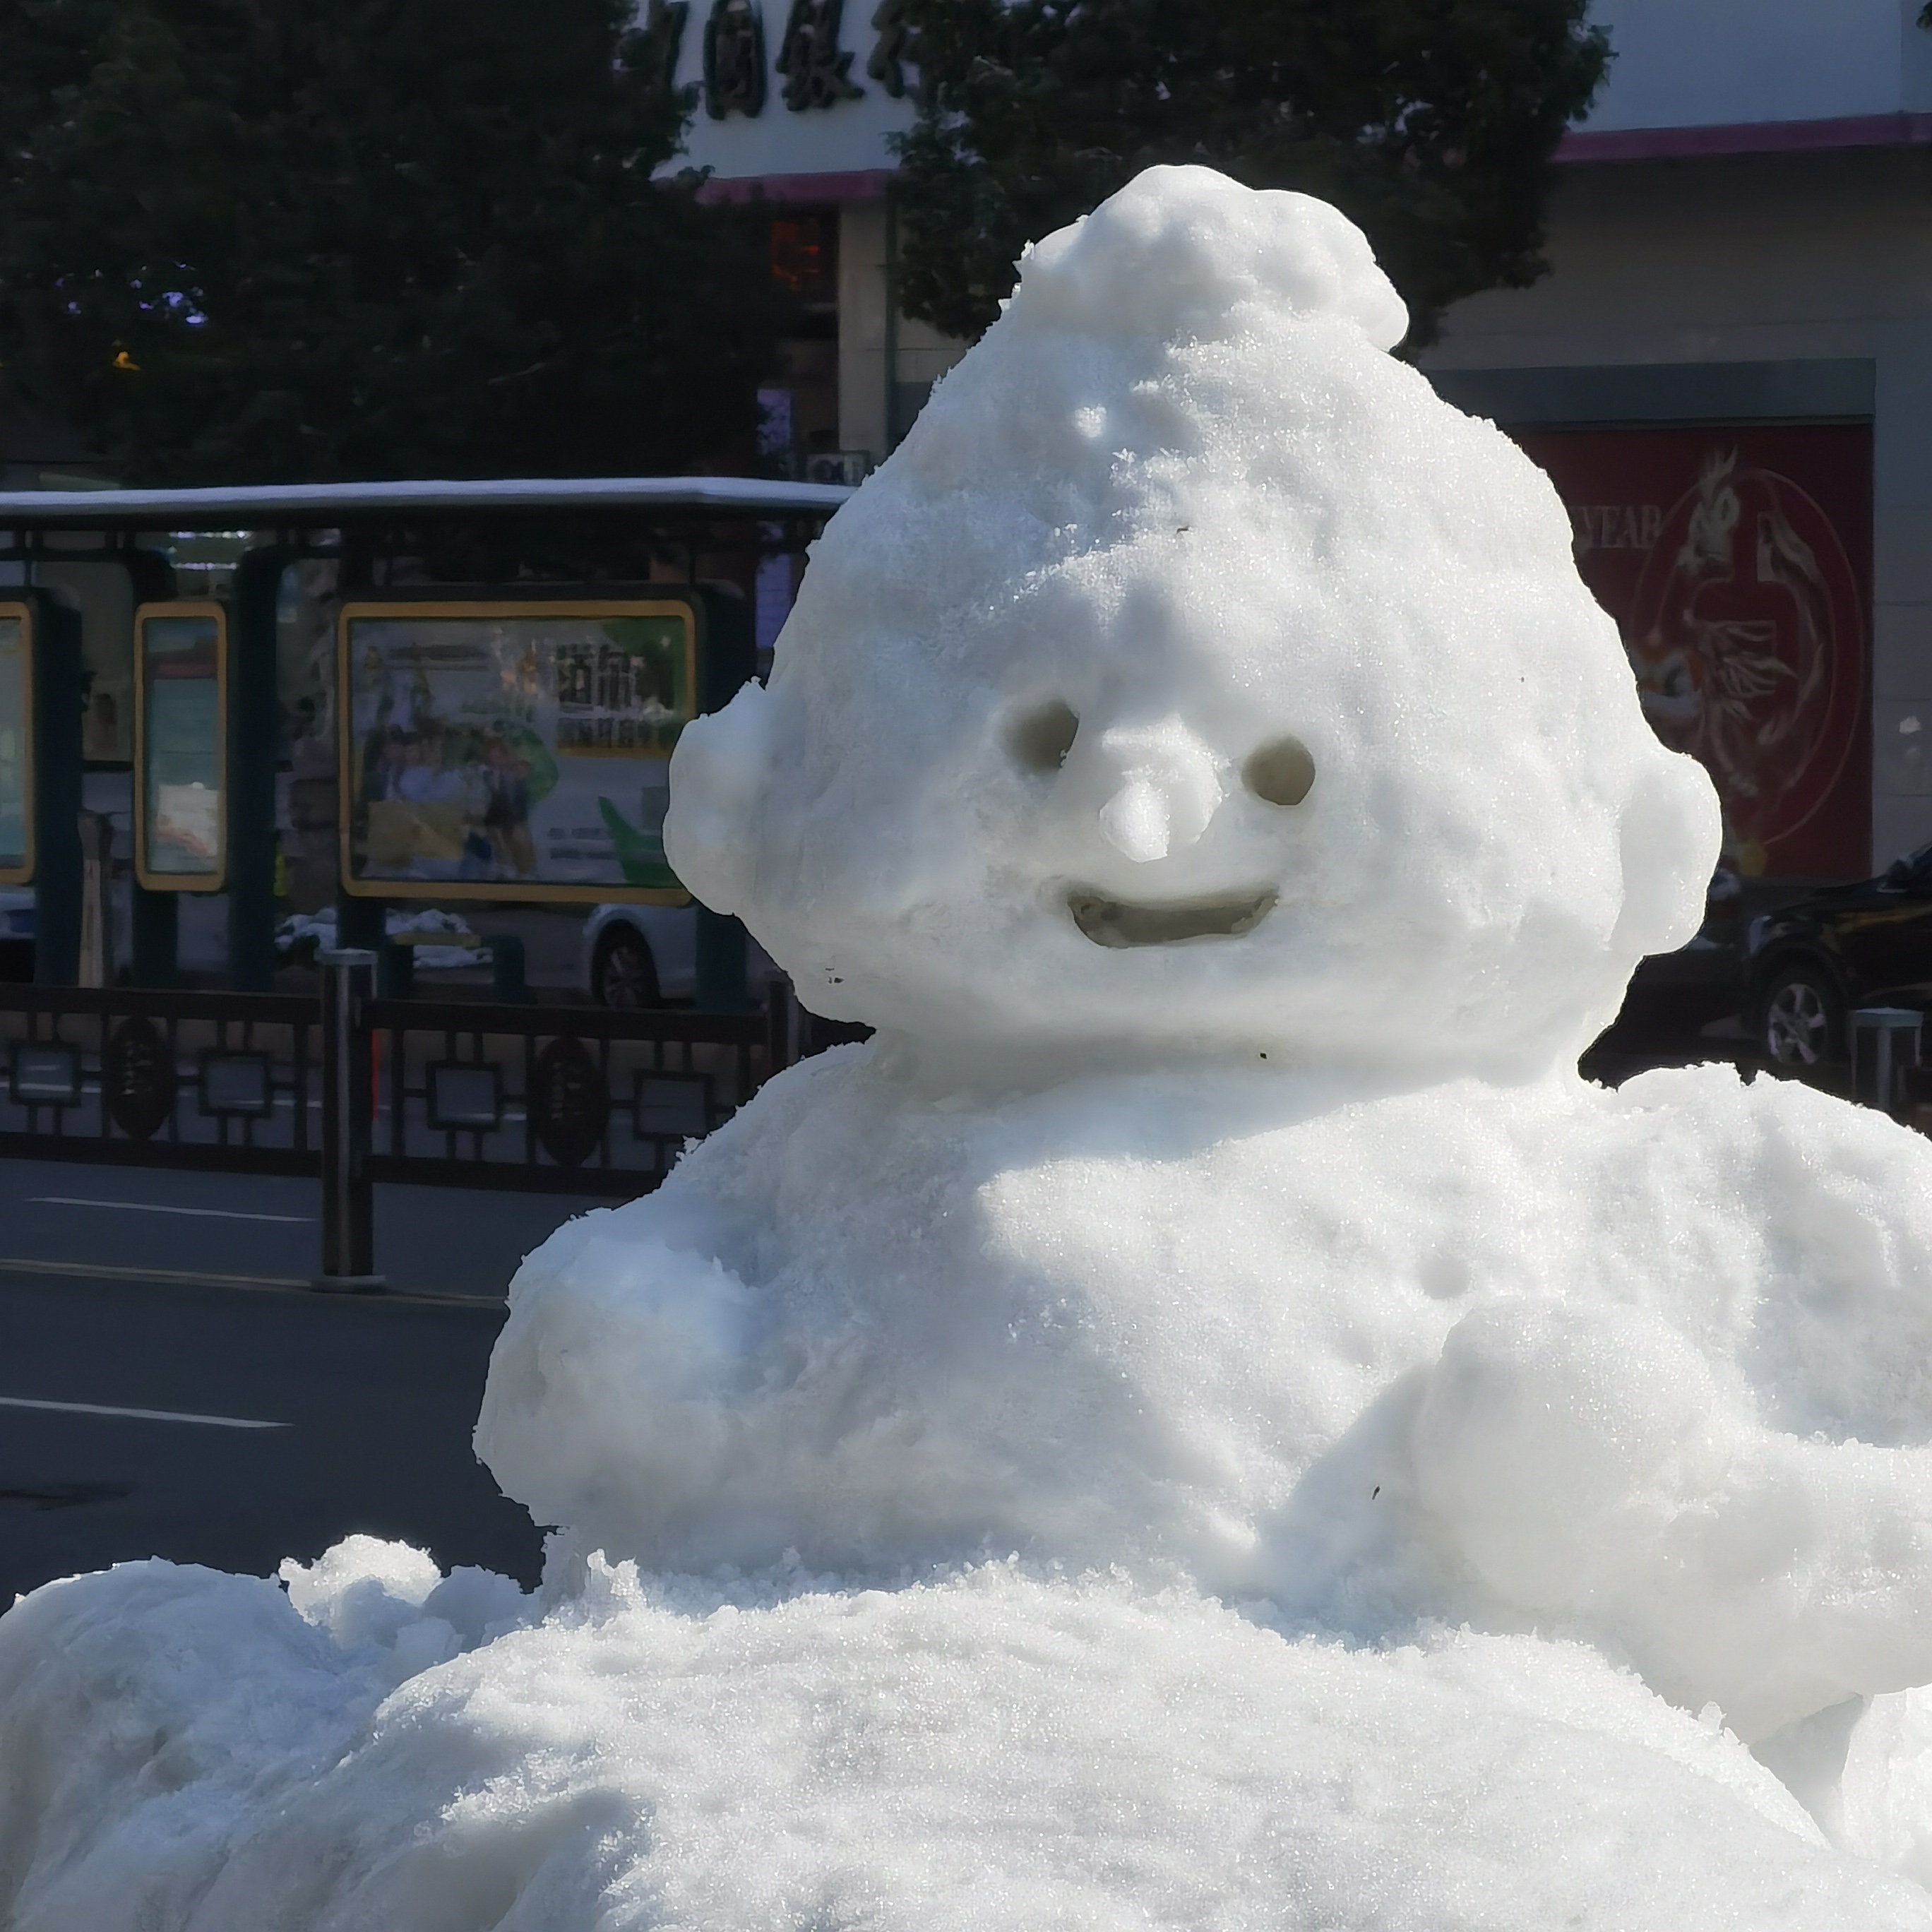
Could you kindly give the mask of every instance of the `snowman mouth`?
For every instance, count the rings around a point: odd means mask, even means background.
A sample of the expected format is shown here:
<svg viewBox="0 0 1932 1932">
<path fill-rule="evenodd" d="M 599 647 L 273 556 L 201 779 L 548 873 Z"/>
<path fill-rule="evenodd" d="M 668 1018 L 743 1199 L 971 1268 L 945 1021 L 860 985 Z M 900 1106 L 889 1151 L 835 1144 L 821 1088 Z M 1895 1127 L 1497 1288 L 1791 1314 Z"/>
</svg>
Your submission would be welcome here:
<svg viewBox="0 0 1932 1932">
<path fill-rule="evenodd" d="M 1077 888 L 1068 893 L 1067 904 L 1076 925 L 1083 934 L 1096 944 L 1118 949 L 1160 945 L 1201 938 L 1239 936 L 1252 929 L 1276 904 L 1278 894 L 1271 889 L 1238 895 L 1151 904 L 1123 902 Z"/>
</svg>

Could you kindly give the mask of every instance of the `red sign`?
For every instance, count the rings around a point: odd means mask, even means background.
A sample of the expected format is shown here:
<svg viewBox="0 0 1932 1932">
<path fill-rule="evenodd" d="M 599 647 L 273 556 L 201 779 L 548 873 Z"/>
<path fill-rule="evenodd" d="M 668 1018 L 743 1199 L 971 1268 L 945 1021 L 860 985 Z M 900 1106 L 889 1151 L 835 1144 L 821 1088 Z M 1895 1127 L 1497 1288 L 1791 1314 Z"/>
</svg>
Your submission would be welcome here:
<svg viewBox="0 0 1932 1932">
<path fill-rule="evenodd" d="M 1552 478 L 1571 515 L 1580 573 L 1620 628 L 1647 716 L 1664 742 L 1696 757 L 1713 777 L 1724 810 L 1725 862 L 1747 876 L 1859 878 L 1870 872 L 1871 754 L 1867 618 L 1871 573 L 1871 434 L 1868 428 L 1819 426 L 1526 433 L 1516 440 Z"/>
</svg>

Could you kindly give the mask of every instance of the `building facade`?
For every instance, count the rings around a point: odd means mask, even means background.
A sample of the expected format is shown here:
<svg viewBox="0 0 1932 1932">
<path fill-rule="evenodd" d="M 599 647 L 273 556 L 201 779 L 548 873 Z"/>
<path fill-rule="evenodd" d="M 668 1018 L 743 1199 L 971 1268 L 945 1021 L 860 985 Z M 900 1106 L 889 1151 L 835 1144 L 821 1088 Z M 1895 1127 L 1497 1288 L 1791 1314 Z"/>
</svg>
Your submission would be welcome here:
<svg viewBox="0 0 1932 1932">
<path fill-rule="evenodd" d="M 1446 397 L 1504 425 L 1546 467 L 1570 508 L 1582 570 L 1622 627 L 1649 712 L 1662 735 L 1704 760 L 1725 799 L 1727 861 L 1748 877 L 1789 880 L 1855 877 L 1932 837 L 1932 39 L 1910 0 L 1598 0 L 1616 57 L 1599 102 L 1566 140 L 1550 215 L 1549 274 L 1530 290 L 1492 292 L 1457 305 L 1420 362 Z M 896 313 L 891 136 L 914 118 L 891 1 L 694 0 L 688 10 L 653 6 L 661 25 L 678 16 L 677 80 L 702 89 L 688 158 L 712 170 L 712 192 L 771 204 L 776 256 L 814 296 L 814 334 L 792 345 L 777 404 L 783 436 L 802 457 L 862 468 L 890 451 L 962 346 Z"/>
<path fill-rule="evenodd" d="M 916 74 L 904 64 L 896 0 L 691 0 L 688 7 L 656 0 L 644 17 L 675 45 L 674 80 L 699 96 L 680 165 L 708 169 L 711 195 L 766 203 L 772 216 L 774 269 L 807 300 L 808 332 L 788 346 L 774 430 L 823 481 L 859 476 L 896 447 L 938 376 L 959 358 L 966 346 L 901 314 L 892 296 L 897 244 L 891 188 L 897 165 L 890 140 L 912 124 Z"/>
<path fill-rule="evenodd" d="M 1726 808 L 1726 860 L 1748 879 L 1858 877 L 1932 838 L 1932 34 L 1918 25 L 1918 0 L 1606 0 L 1599 10 L 1618 56 L 1596 111 L 1568 137 L 1549 217 L 1550 274 L 1531 289 L 1485 293 L 1454 309 L 1423 363 L 1446 396 L 1510 429 L 1550 471 L 1571 511 L 1581 570 L 1621 624 L 1653 722 L 1711 769 Z"/>
</svg>

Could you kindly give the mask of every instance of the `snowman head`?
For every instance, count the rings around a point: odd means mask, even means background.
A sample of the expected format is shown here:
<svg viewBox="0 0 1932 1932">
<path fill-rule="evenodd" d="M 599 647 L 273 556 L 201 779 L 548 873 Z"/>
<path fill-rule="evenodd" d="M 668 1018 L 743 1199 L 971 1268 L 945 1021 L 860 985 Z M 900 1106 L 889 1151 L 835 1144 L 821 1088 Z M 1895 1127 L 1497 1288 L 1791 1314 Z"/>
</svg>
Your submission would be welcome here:
<svg viewBox="0 0 1932 1932">
<path fill-rule="evenodd" d="M 1137 1053 L 1521 1074 L 1575 1052 L 1612 1016 L 1634 963 L 1694 932 L 1720 835 L 1708 781 L 1648 729 L 1616 632 L 1575 574 L 1567 516 L 1544 476 L 1491 424 L 1462 416 L 1388 352 L 1406 320 L 1362 235 L 1325 203 L 1189 167 L 1149 170 L 1090 216 L 1030 249 L 1004 316 L 940 385 L 903 446 L 828 526 L 777 647 L 772 679 L 686 730 L 673 763 L 667 851 L 705 903 L 740 915 L 816 1012 L 988 1053 L 1115 1060 Z"/>
</svg>

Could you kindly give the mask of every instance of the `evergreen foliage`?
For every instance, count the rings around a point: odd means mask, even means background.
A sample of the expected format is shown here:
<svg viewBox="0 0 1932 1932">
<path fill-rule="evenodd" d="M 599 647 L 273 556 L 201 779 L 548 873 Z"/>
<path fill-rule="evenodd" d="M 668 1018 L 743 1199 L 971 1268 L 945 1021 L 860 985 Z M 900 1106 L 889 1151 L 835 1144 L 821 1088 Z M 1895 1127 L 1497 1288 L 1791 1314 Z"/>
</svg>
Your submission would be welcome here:
<svg viewBox="0 0 1932 1932">
<path fill-rule="evenodd" d="M 755 223 L 695 200 L 695 178 L 653 184 L 651 173 L 675 152 L 691 103 L 667 91 L 662 52 L 617 0 L 0 0 L 0 361 L 26 393 L 74 421 L 130 483 L 159 484 L 385 477 L 672 472 L 726 443 L 749 445 L 783 313 Z"/>
<path fill-rule="evenodd" d="M 898 0 L 916 38 L 922 116 L 901 144 L 904 176 L 902 300 L 907 310 L 957 336 L 976 337 L 997 314 L 1022 246 L 1089 210 L 1147 164 L 1202 160 L 1251 185 L 1295 188 L 1334 201 L 1364 228 L 1412 312 L 1412 344 L 1430 340 L 1448 304 L 1484 287 L 1525 285 L 1541 272 L 1542 212 L 1557 141 L 1600 86 L 1610 53 L 1602 32 L 1586 24 L 1588 0 Z"/>
</svg>

